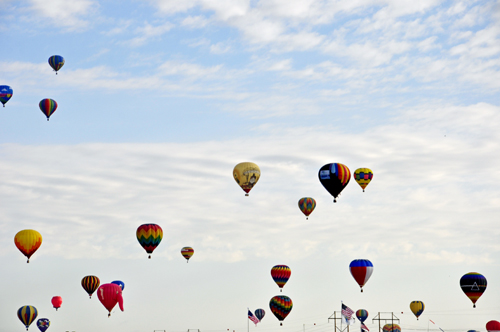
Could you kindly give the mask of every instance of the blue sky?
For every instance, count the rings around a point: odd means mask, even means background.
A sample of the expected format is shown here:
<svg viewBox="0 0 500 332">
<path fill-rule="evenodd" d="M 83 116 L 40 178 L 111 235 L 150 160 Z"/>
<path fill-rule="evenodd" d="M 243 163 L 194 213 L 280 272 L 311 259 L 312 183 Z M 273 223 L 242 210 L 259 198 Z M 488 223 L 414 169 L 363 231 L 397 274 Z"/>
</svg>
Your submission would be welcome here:
<svg viewBox="0 0 500 332">
<path fill-rule="evenodd" d="M 398 312 L 403 330 L 426 330 L 430 318 L 446 331 L 482 330 L 489 319 L 500 320 L 498 221 L 500 197 L 496 189 L 500 116 L 500 3 L 496 1 L 402 1 L 382 0 L 336 1 L 214 1 L 202 0 L 100 1 L 85 0 L 1 1 L 0 32 L 3 37 L 0 59 L 0 84 L 12 86 L 15 95 L 0 111 L 0 202 L 0 259 L 7 268 L 0 303 L 0 316 L 7 331 L 23 329 L 14 312 L 22 305 L 34 304 L 55 330 L 130 331 L 199 329 L 203 331 L 247 330 L 246 309 L 265 308 L 267 315 L 256 330 L 325 332 L 334 327 L 326 320 L 343 301 L 354 309 L 369 310 L 368 328 L 376 332 L 377 325 L 371 321 L 377 312 Z M 373 169 L 375 177 L 364 194 L 353 180 L 335 205 L 316 177 L 320 167 L 329 162 L 342 162 L 352 170 L 364 166 Z M 110 319 L 97 299 L 89 301 L 79 282 L 88 273 L 98 275 L 103 283 L 118 279 L 125 281 L 125 313 L 115 310 Z M 281 328 L 268 309 L 269 299 L 279 292 L 268 271 L 276 264 L 288 264 L 293 274 L 283 293 L 294 300 L 294 308 Z M 263 176 L 247 198 L 231 177 L 232 167 L 243 160 L 258 163 Z M 138 225 L 151 222 L 161 225 L 166 237 L 148 261 L 134 236 Z M 488 288 L 475 310 L 457 285 L 462 275 L 476 270 L 488 278 Z M 27 227 L 39 230 L 45 240 L 28 265 L 13 244 L 14 234 Z M 348 271 L 350 260 L 368 258 L 375 264 L 374 272 L 362 295 Z M 307 222 L 297 207 L 299 197 L 313 196 L 319 204 Z M 37 106 L 42 98 L 53 98 L 60 105 L 48 123 Z M 47 64 L 48 56 L 59 54 L 67 61 L 57 76 Z M 422 299 L 427 307 L 419 321 L 409 312 L 409 302 Z M 186 245 L 196 249 L 190 264 L 186 264 L 179 251 Z M 63 306 L 56 314 L 49 301 L 55 294 L 63 297 Z"/>
</svg>

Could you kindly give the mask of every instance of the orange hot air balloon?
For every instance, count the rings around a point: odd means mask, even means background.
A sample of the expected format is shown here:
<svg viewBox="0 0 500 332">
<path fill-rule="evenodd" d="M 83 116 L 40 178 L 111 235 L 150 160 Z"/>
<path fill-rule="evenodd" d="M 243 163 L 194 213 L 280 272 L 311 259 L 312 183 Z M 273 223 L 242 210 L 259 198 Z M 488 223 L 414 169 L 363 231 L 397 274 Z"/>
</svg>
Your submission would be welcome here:
<svg viewBox="0 0 500 332">
<path fill-rule="evenodd" d="M 53 306 L 56 310 L 57 311 L 61 306 L 63 301 L 61 296 L 54 296 L 51 301 L 51 302 Z"/>
<path fill-rule="evenodd" d="M 23 230 L 19 232 L 15 235 L 14 241 L 17 248 L 28 258 L 27 263 L 29 263 L 29 259 L 36 251 L 40 246 L 42 242 L 42 237 L 40 233 L 34 230 L 27 229 L 29 230 Z"/>
</svg>

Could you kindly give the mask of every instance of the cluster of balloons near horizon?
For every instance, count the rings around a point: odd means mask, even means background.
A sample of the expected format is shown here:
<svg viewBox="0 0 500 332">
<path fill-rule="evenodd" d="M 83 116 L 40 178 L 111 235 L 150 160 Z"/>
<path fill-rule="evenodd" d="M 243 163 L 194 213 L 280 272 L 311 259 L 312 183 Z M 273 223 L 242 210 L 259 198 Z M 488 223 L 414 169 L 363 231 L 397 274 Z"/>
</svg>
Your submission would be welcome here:
<svg viewBox="0 0 500 332">
<path fill-rule="evenodd" d="M 48 122 L 50 117 L 56 110 L 58 106 L 56 101 L 50 98 L 46 98 L 39 101 L 39 106 L 40 110 L 44 113 Z M 10 86 L 6 85 L 0 85 L 0 101 L 5 108 L 5 105 L 11 98 L 13 94 L 13 90 Z M 59 55 L 54 55 L 48 58 L 48 62 L 55 72 L 57 73 L 61 68 L 64 65 L 65 61 L 63 57 Z"/>
</svg>

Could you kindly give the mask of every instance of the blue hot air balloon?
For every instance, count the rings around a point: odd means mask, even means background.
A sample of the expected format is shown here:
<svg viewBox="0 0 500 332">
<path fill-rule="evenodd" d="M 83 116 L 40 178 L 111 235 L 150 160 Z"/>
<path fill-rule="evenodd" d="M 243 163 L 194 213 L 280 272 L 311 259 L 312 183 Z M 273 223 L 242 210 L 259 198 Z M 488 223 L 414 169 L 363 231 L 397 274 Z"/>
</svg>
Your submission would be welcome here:
<svg viewBox="0 0 500 332">
<path fill-rule="evenodd" d="M 39 331 L 44 332 L 49 328 L 50 324 L 50 323 L 49 319 L 45 318 L 41 318 L 37 320 L 37 327 L 41 330 Z"/>
<path fill-rule="evenodd" d="M 6 85 L 0 85 L 0 101 L 3 105 L 4 108 L 5 106 L 5 104 L 9 101 L 13 94 L 13 91 L 11 87 Z"/>
<path fill-rule="evenodd" d="M 119 285 L 122 291 L 124 290 L 124 286 L 125 286 L 123 282 L 118 280 L 110 282 L 114 284 Z"/>
<path fill-rule="evenodd" d="M 57 71 L 64 65 L 65 61 L 63 57 L 59 55 L 54 55 L 50 57 L 49 56 L 48 62 L 51 67 L 56 71 L 56 75 L 57 75 Z"/>
</svg>

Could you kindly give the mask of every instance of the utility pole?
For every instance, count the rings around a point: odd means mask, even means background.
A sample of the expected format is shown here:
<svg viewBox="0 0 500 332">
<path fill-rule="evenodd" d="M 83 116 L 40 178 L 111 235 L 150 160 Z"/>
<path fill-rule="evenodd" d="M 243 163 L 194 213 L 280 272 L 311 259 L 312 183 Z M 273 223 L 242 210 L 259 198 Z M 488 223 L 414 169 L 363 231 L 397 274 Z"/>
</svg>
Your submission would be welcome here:
<svg viewBox="0 0 500 332">
<path fill-rule="evenodd" d="M 376 321 L 378 321 L 379 328 L 379 332 L 382 332 L 382 328 L 381 323 L 383 321 L 385 326 L 389 321 L 393 326 L 395 324 L 393 323 L 399 324 L 400 319 L 396 317 L 393 312 L 379 312 L 372 320 L 372 324 Z"/>
<path fill-rule="evenodd" d="M 346 326 L 346 328 L 342 329 L 342 319 L 343 319 L 340 311 L 335 311 L 328 319 L 328 321 L 333 320 L 334 320 L 334 332 L 343 332 L 346 330 L 349 332 L 349 325 Z M 340 320 L 340 328 L 338 327 L 337 326 L 337 320 Z M 337 317 L 337 313 L 339 313 L 339 317 Z"/>
</svg>

